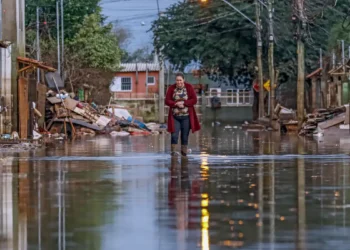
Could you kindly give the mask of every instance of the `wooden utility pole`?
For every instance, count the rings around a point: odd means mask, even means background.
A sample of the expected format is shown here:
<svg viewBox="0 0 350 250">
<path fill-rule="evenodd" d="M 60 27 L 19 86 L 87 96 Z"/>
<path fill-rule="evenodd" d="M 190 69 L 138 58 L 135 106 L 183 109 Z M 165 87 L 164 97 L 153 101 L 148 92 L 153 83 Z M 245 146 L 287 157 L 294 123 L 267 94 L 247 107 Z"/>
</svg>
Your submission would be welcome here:
<svg viewBox="0 0 350 250">
<path fill-rule="evenodd" d="M 146 98 L 148 98 L 148 76 L 149 78 L 148 64 L 146 60 L 146 84 L 145 82 L 146 86 L 146 96 L 147 94 Z"/>
<path fill-rule="evenodd" d="M 298 126 L 299 130 L 302 126 L 304 119 L 304 98 L 305 70 L 305 47 L 303 39 L 303 34 L 305 29 L 306 23 L 305 17 L 304 14 L 304 0 L 297 0 L 298 16 L 299 16 L 298 35 L 297 50 L 298 58 L 298 69 L 297 92 L 297 106 Z"/>
<path fill-rule="evenodd" d="M 275 105 L 275 87 L 274 89 L 275 84 L 275 80 L 274 59 L 274 43 L 273 22 L 273 9 L 272 4 L 273 6 L 273 0 L 268 0 L 268 4 L 269 24 L 269 48 L 268 55 L 269 69 L 270 83 L 270 87 L 269 104 L 270 102 L 269 109 L 270 107 L 269 113 L 270 123 L 272 123 Z"/>
<path fill-rule="evenodd" d="M 40 7 L 37 6 L 36 9 L 36 32 L 37 52 L 37 60 L 39 61 L 41 60 L 40 55 L 41 55 L 40 48 Z M 40 70 L 38 67 L 37 72 L 37 83 L 41 82 L 40 81 Z"/>
<path fill-rule="evenodd" d="M 256 18 L 256 26 L 257 46 L 257 61 L 258 71 L 259 91 L 259 118 L 265 117 L 264 116 L 264 93 L 263 78 L 263 74 L 262 53 L 262 45 L 261 32 L 260 11 L 260 4 L 258 0 L 255 0 Z"/>
<path fill-rule="evenodd" d="M 164 89 L 165 81 L 165 66 L 163 58 L 160 58 L 156 61 L 160 64 L 159 79 L 159 123 L 164 123 L 165 121 L 165 106 L 164 108 L 165 102 L 165 87 Z"/>
</svg>

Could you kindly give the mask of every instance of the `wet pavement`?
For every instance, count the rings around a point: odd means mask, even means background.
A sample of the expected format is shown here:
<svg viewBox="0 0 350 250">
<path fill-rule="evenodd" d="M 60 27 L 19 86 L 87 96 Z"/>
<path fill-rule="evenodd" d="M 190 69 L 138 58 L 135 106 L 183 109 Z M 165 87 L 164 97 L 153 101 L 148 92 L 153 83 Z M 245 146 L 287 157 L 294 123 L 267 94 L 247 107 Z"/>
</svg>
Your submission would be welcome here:
<svg viewBox="0 0 350 250">
<path fill-rule="evenodd" d="M 349 249 L 350 236 L 350 170 L 349 141 L 345 138 L 324 142 L 320 139 L 311 140 L 294 136 L 280 136 L 269 133 L 245 132 L 235 127 L 228 129 L 221 126 L 206 128 L 200 133 L 191 136 L 191 154 L 187 160 L 171 159 L 167 153 L 169 149 L 169 136 L 160 135 L 147 137 L 112 138 L 108 136 L 92 137 L 72 141 L 51 143 L 44 149 L 33 152 L 23 152 L 3 155 L 0 171 L 0 250 L 60 250 L 64 249 L 87 250 L 138 249 L 161 250 L 221 250 L 234 248 L 243 249 L 290 249 L 311 250 Z"/>
</svg>

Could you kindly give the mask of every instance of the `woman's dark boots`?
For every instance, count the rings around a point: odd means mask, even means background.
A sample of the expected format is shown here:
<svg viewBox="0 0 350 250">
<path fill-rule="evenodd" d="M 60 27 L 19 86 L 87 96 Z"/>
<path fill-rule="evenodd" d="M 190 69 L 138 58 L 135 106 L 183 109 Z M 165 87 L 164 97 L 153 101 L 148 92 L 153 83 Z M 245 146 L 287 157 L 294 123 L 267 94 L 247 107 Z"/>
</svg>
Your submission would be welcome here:
<svg viewBox="0 0 350 250">
<path fill-rule="evenodd" d="M 176 148 L 177 145 L 175 144 L 171 144 L 171 156 L 176 156 L 177 155 Z"/>
<path fill-rule="evenodd" d="M 187 155 L 187 145 L 181 145 L 181 155 L 184 157 L 188 156 Z"/>
</svg>

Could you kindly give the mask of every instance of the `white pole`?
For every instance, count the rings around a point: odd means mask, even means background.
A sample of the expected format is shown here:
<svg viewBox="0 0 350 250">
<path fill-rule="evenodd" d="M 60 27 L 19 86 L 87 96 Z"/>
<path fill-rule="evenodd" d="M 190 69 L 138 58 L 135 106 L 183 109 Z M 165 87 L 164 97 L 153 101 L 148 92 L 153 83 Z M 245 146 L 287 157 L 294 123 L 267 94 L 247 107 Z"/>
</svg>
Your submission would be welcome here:
<svg viewBox="0 0 350 250">
<path fill-rule="evenodd" d="M 61 51 L 62 56 L 61 59 L 61 63 L 62 67 L 61 65 L 62 80 L 64 81 L 64 5 L 63 7 L 64 0 L 61 0 L 61 42 L 62 46 Z"/>
</svg>

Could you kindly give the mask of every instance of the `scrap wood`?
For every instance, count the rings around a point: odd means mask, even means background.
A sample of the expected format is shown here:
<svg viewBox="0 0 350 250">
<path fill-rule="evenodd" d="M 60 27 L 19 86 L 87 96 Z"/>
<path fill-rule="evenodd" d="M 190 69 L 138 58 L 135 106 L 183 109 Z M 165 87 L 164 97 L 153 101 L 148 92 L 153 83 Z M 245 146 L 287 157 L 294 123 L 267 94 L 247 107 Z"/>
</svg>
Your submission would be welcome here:
<svg viewBox="0 0 350 250">
<path fill-rule="evenodd" d="M 47 99 L 51 104 L 55 104 L 62 103 L 62 100 L 60 98 L 54 97 L 48 97 Z"/>
<path fill-rule="evenodd" d="M 300 132 L 300 135 L 313 135 L 319 127 L 321 129 L 326 129 L 335 126 L 344 122 L 345 120 L 345 114 L 346 108 L 343 106 L 339 107 L 326 109 L 316 109 L 312 114 L 308 114 L 306 122 L 304 123 Z"/>
<path fill-rule="evenodd" d="M 96 122 L 96 124 L 104 127 L 108 125 L 111 120 L 112 119 L 110 119 L 105 116 L 100 116 Z"/>
<path fill-rule="evenodd" d="M 42 115 L 39 110 L 38 111 L 35 107 L 34 109 L 34 113 L 40 118 L 42 117 Z"/>
<path fill-rule="evenodd" d="M 339 124 L 344 122 L 345 120 L 345 114 L 341 114 L 337 116 L 332 119 L 328 120 L 318 124 L 321 129 L 326 129 Z"/>
<path fill-rule="evenodd" d="M 75 100 L 70 98 L 66 98 L 64 101 L 64 103 L 67 109 L 72 110 L 70 111 L 74 111 L 75 108 L 79 102 Z"/>
<path fill-rule="evenodd" d="M 85 119 L 83 116 L 76 114 L 72 112 L 70 115 L 73 119 L 80 120 L 87 122 L 89 122 L 89 120 Z"/>
<path fill-rule="evenodd" d="M 28 58 L 22 57 L 17 57 L 17 61 L 20 63 L 27 64 L 31 65 L 44 70 L 52 72 L 54 72 L 57 70 L 54 68 L 46 65 L 45 66 L 43 62 L 36 60 Z"/>
<path fill-rule="evenodd" d="M 57 117 L 61 118 L 62 117 L 66 117 L 70 114 L 68 114 L 68 110 L 62 107 L 61 105 L 55 104 L 55 111 L 57 115 Z"/>
<path fill-rule="evenodd" d="M 89 123 L 79 120 L 71 119 L 72 123 L 78 125 L 85 127 L 90 128 L 97 131 L 101 131 L 104 130 L 100 127 L 96 125 Z M 54 122 L 64 122 L 65 119 L 55 119 Z"/>
</svg>

